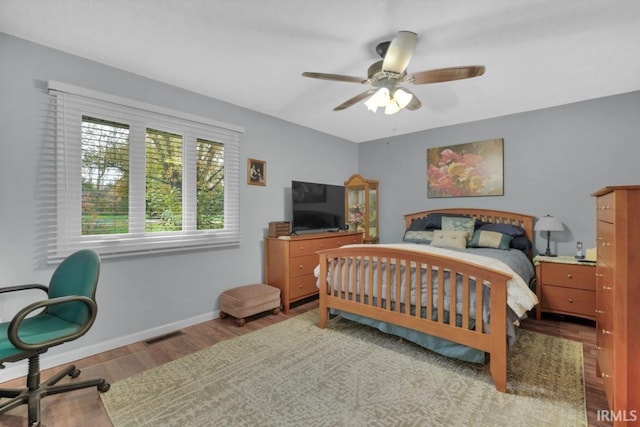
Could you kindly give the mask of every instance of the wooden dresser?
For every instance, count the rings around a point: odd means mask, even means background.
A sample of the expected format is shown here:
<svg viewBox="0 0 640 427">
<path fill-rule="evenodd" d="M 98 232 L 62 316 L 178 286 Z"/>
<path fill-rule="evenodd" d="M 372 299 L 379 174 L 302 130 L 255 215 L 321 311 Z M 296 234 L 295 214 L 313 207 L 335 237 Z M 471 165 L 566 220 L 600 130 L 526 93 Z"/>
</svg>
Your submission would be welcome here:
<svg viewBox="0 0 640 427">
<path fill-rule="evenodd" d="M 596 204 L 597 284 L 596 312 L 597 332 L 596 336 L 597 368 L 598 375 L 602 377 L 605 391 L 613 415 L 614 425 L 640 425 L 640 251 L 636 248 L 640 243 L 640 186 L 615 186 L 602 189 L 591 195 L 597 198 Z"/>
<path fill-rule="evenodd" d="M 594 263 L 581 263 L 573 257 L 567 256 L 554 257 L 536 256 L 533 261 L 536 266 L 537 285 L 536 291 L 540 304 L 536 312 L 537 321 L 541 319 L 541 313 L 545 312 L 575 316 L 592 320 L 596 320 L 595 308 L 596 302 L 596 269 Z"/>
<path fill-rule="evenodd" d="M 265 267 L 266 283 L 280 288 L 284 313 L 288 314 L 291 303 L 308 297 L 317 294 L 316 278 L 313 273 L 314 268 L 318 265 L 319 259 L 316 252 L 321 250 L 335 248 L 348 244 L 354 244 L 363 243 L 363 232 L 327 232 L 274 238 L 270 237 L 265 239 Z"/>
</svg>

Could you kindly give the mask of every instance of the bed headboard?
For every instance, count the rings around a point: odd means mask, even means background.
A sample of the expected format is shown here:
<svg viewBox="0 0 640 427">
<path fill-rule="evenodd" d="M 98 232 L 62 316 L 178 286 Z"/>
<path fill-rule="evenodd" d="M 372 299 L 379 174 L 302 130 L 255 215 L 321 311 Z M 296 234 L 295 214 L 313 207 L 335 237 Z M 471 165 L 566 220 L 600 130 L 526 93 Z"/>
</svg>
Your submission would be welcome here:
<svg viewBox="0 0 640 427">
<path fill-rule="evenodd" d="M 405 217 L 406 228 L 408 228 L 413 220 L 420 218 L 424 218 L 430 213 L 446 213 L 456 215 L 463 215 L 473 217 L 485 222 L 510 224 L 522 227 L 525 231 L 525 235 L 532 243 L 534 234 L 533 229 L 535 216 L 503 211 L 469 208 L 448 208 L 446 209 L 437 209 L 413 213 L 404 215 Z"/>
</svg>

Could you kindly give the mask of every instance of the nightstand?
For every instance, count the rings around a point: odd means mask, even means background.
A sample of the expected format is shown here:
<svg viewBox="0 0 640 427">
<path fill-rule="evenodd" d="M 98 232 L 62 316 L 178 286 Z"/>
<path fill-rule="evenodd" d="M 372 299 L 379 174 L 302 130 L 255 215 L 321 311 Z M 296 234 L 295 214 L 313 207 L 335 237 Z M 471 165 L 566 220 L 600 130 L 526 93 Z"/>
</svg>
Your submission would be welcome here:
<svg viewBox="0 0 640 427">
<path fill-rule="evenodd" d="M 567 256 L 547 257 L 538 255 L 533 260 L 536 270 L 537 281 L 536 286 L 536 293 L 539 300 L 539 305 L 536 311 L 536 319 L 540 321 L 542 312 L 546 312 L 574 316 L 592 320 L 595 320 L 596 291 L 596 272 L 595 263 L 577 261 L 574 257 Z"/>
</svg>

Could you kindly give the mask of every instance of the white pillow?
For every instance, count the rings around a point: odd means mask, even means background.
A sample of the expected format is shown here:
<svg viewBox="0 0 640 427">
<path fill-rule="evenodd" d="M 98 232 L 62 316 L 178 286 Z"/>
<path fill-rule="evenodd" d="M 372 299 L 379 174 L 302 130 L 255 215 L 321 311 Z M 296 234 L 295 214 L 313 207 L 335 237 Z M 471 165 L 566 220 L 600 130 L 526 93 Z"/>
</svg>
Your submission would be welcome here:
<svg viewBox="0 0 640 427">
<path fill-rule="evenodd" d="M 447 248 L 466 248 L 469 235 L 468 231 L 456 230 L 433 230 L 433 238 L 431 242 L 432 246 Z"/>
</svg>

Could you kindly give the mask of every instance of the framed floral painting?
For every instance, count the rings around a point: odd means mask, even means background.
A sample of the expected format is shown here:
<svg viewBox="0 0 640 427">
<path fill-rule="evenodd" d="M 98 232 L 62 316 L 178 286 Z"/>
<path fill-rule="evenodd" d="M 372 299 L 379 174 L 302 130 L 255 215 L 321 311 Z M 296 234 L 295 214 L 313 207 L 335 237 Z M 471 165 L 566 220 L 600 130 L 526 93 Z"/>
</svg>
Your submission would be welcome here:
<svg viewBox="0 0 640 427">
<path fill-rule="evenodd" d="M 432 198 L 481 196 L 504 196 L 503 177 L 503 139 L 495 139 L 427 149 L 427 197 Z"/>
</svg>

